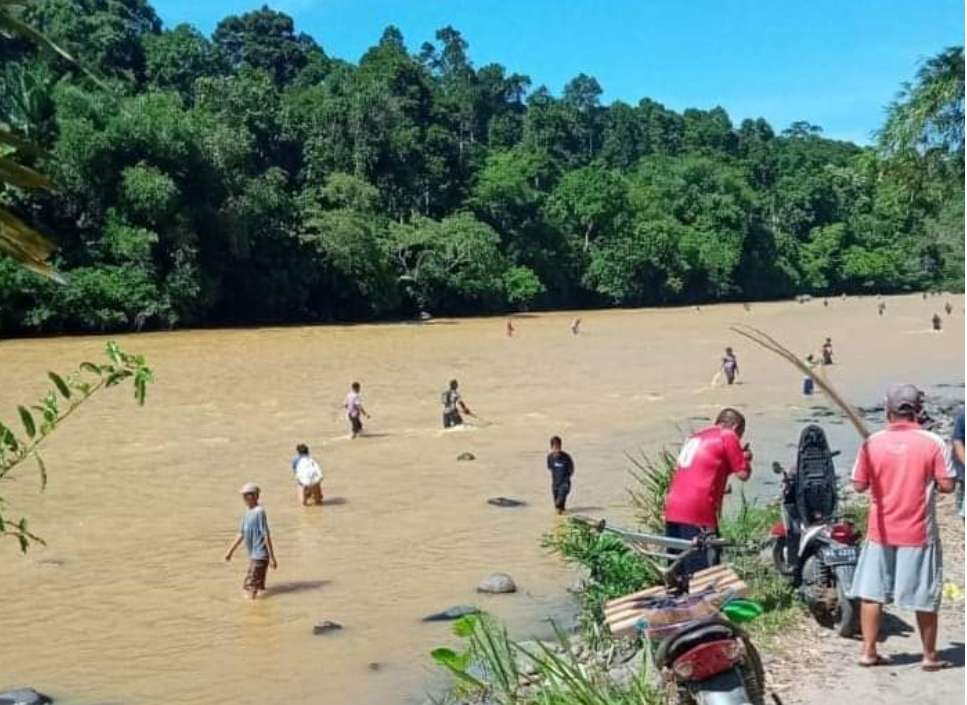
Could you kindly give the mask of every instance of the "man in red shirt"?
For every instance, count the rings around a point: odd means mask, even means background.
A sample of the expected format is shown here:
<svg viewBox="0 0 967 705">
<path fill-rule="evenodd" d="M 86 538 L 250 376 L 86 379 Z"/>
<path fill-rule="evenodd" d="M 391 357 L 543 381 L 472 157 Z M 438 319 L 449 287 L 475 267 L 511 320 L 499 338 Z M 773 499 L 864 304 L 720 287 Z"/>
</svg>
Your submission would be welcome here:
<svg viewBox="0 0 967 705">
<path fill-rule="evenodd" d="M 935 491 L 952 492 L 956 475 L 945 442 L 938 436 L 922 428 L 916 420 L 922 408 L 922 394 L 914 385 L 895 385 L 888 390 L 886 400 L 888 426 L 866 439 L 859 450 L 852 474 L 855 489 L 860 492 L 870 490 L 871 496 L 867 535 L 851 586 L 851 596 L 860 598 L 863 648 L 859 663 L 863 666 L 883 665 L 889 662 L 877 653 L 877 642 L 884 604 L 894 602 L 901 608 L 915 611 L 923 647 L 922 669 L 933 671 L 951 665 L 939 659 L 936 648 L 939 609 L 943 583 L 941 543 L 934 513 Z"/>
<path fill-rule="evenodd" d="M 752 453 L 746 445 L 744 449 L 740 441 L 745 429 L 745 420 L 741 412 L 728 407 L 719 413 L 714 425 L 697 432 L 686 441 L 679 454 L 664 508 L 666 536 L 691 540 L 703 531 L 717 532 L 719 512 L 729 477 L 734 474 L 743 482 L 750 477 Z M 710 557 L 700 555 L 689 557 L 683 567 L 690 573 L 718 563 L 717 553 Z"/>
</svg>

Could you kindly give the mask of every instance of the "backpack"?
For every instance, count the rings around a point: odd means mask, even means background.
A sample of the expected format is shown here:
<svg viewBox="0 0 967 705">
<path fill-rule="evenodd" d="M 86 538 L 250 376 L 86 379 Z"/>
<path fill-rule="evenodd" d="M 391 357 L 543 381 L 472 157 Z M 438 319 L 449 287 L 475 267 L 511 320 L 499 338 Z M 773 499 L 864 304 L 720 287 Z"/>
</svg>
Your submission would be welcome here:
<svg viewBox="0 0 967 705">
<path fill-rule="evenodd" d="M 297 464 L 295 472 L 298 483 L 304 487 L 309 487 L 322 481 L 323 476 L 320 465 L 311 457 L 307 456 L 300 459 Z"/>
</svg>

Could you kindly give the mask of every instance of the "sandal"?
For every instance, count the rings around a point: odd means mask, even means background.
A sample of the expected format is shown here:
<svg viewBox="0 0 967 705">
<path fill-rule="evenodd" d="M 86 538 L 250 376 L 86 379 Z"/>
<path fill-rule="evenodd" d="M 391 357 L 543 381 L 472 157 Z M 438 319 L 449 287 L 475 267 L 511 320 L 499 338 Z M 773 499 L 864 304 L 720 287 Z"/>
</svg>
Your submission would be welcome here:
<svg viewBox="0 0 967 705">
<path fill-rule="evenodd" d="M 861 657 L 857 662 L 860 667 L 868 668 L 882 666 L 891 665 L 891 661 L 887 658 L 881 655 L 877 655 L 873 660 L 867 660 Z"/>
<path fill-rule="evenodd" d="M 934 672 L 954 667 L 952 663 L 945 660 L 939 660 L 935 662 L 921 663 L 921 670 L 928 672 Z"/>
</svg>

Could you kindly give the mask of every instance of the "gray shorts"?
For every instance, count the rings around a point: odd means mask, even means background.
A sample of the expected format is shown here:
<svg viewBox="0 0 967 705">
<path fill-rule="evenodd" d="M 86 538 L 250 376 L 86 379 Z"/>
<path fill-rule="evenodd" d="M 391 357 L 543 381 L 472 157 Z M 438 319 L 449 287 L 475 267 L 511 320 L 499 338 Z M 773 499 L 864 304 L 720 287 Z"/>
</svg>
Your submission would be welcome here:
<svg viewBox="0 0 967 705">
<path fill-rule="evenodd" d="M 939 540 L 920 547 L 903 546 L 899 547 L 886 546 L 867 540 L 862 549 L 849 593 L 852 597 L 885 604 L 894 603 L 902 609 L 924 612 L 938 612 L 941 602 L 943 581 L 942 548 Z"/>
</svg>

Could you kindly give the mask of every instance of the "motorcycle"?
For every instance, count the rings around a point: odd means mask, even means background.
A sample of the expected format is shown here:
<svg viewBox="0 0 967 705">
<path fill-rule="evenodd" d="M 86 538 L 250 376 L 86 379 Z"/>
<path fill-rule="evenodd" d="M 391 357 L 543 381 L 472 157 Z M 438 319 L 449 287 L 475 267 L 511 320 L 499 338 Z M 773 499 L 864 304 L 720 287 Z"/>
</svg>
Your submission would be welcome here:
<svg viewBox="0 0 967 705">
<path fill-rule="evenodd" d="M 841 637 L 851 637 L 858 632 L 859 611 L 857 601 L 847 596 L 860 552 L 860 536 L 851 522 L 836 519 L 837 489 L 833 459 L 838 453 L 831 452 L 824 432 L 818 425 L 808 425 L 801 434 L 796 467 L 786 472 L 777 462 L 773 464 L 773 471 L 782 475 L 782 517 L 771 530 L 773 561 L 778 572 L 788 577 L 814 617 L 823 626 L 833 628 Z"/>
<path fill-rule="evenodd" d="M 661 551 L 648 550 L 646 555 L 671 561 L 663 573 L 665 595 L 648 600 L 648 606 L 655 618 L 643 634 L 655 647 L 655 664 L 662 676 L 677 692 L 677 705 L 765 705 L 765 673 L 759 655 L 745 631 L 731 620 L 723 617 L 719 611 L 731 616 L 728 602 L 721 606 L 711 601 L 711 595 L 702 592 L 689 594 L 689 575 L 684 567 L 688 558 L 696 554 L 710 555 L 732 544 L 708 532 L 690 540 L 628 531 L 608 526 L 603 522 L 573 516 L 572 521 L 589 525 L 597 530 L 615 533 L 625 541 L 638 546 L 657 546 Z"/>
</svg>

